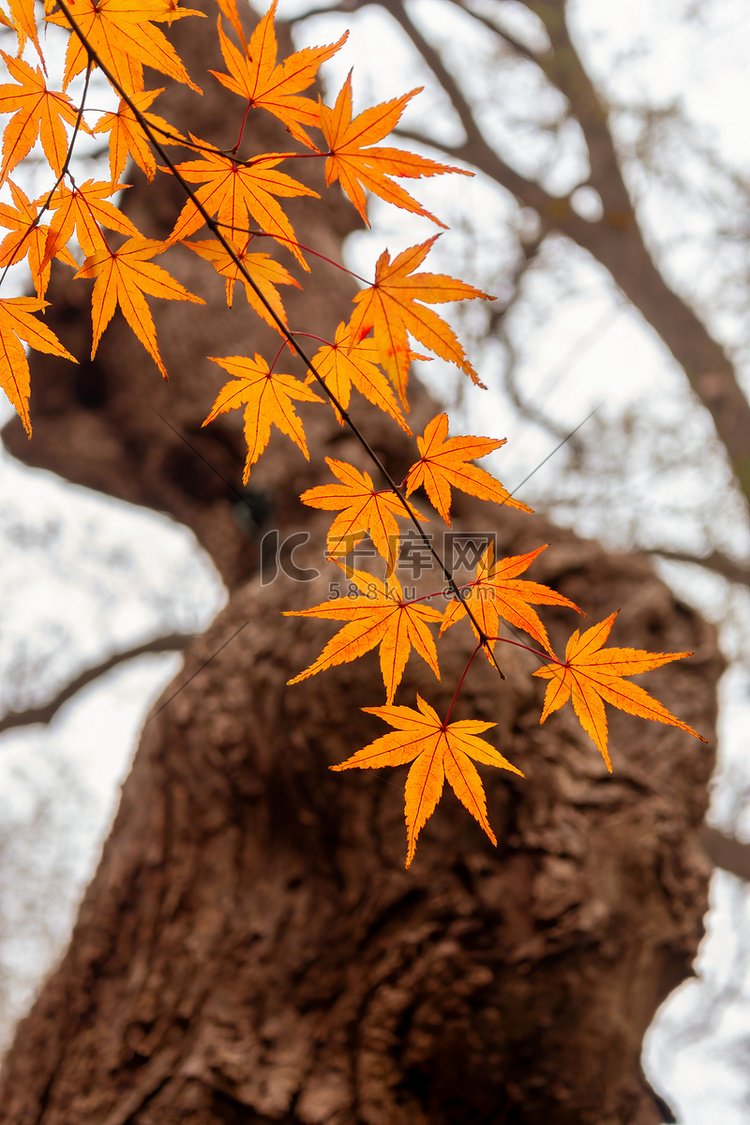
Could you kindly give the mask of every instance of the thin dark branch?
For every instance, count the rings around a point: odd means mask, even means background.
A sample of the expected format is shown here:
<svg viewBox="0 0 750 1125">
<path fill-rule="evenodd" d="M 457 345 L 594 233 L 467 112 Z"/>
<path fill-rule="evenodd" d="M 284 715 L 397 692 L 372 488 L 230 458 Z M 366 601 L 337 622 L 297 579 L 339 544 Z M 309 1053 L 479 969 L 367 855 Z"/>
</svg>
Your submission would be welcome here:
<svg viewBox="0 0 750 1125">
<path fill-rule="evenodd" d="M 195 638 L 193 634 L 170 634 L 152 640 L 114 654 L 106 659 L 86 669 L 71 681 L 48 702 L 41 706 L 20 711 L 11 711 L 0 720 L 0 734 L 10 730 L 37 724 L 49 724 L 60 708 L 80 691 L 119 665 L 146 654 L 173 652 L 185 649 Z"/>
<path fill-rule="evenodd" d="M 600 408 L 602 404 L 600 401 L 572 430 L 568 432 L 565 436 L 536 467 L 523 478 L 510 493 L 511 497 L 523 487 L 533 475 L 557 453 L 559 449 L 572 439 L 575 435 L 583 426 Z"/>
<path fill-rule="evenodd" d="M 249 621 L 245 621 L 242 625 L 237 628 L 226 641 L 207 658 L 202 663 L 159 707 L 156 711 L 152 713 L 147 722 L 149 722 L 154 718 L 172 702 L 188 684 L 192 682 L 201 671 L 211 663 L 220 652 L 230 644 L 249 623 Z"/>
</svg>

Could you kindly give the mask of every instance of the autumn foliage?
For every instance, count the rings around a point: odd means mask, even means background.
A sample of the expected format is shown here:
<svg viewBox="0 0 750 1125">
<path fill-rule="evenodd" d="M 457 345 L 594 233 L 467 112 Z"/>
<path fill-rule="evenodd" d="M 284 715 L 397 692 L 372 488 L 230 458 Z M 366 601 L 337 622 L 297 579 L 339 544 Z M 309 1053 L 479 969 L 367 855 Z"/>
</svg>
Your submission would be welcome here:
<svg viewBox="0 0 750 1125">
<path fill-rule="evenodd" d="M 398 181 L 469 172 L 382 143 L 398 123 L 415 90 L 354 114 L 351 73 L 329 106 L 310 93 L 319 68 L 345 41 L 303 49 L 279 61 L 274 2 L 248 40 L 234 0 L 217 0 L 217 30 L 226 70 L 213 76 L 237 97 L 238 140 L 231 150 L 218 150 L 209 138 L 184 137 L 151 108 L 164 89 L 145 89 L 144 66 L 198 90 L 164 31 L 175 20 L 202 16 L 167 0 L 45 0 L 44 20 L 69 30 L 62 90 L 49 89 L 33 0 L 10 0 L 11 17 L 0 16 L 18 49 L 2 53 L 9 81 L 0 86 L 0 112 L 5 116 L 0 174 L 7 196 L 0 204 L 0 269 L 27 259 L 37 296 L 0 298 L 0 383 L 31 437 L 29 369 L 23 345 L 75 361 L 42 320 L 53 259 L 92 282 L 93 356 L 117 306 L 165 379 L 149 297 L 200 303 L 155 260 L 173 244 L 183 243 L 223 277 L 229 307 L 240 283 L 253 316 L 261 316 L 280 336 L 276 356 L 213 356 L 230 377 L 207 413 L 205 425 L 226 411 L 241 410 L 248 450 L 242 479 L 247 482 L 275 426 L 309 459 L 305 410 L 327 408 L 360 439 L 372 461 L 372 474 L 329 458 L 327 481 L 301 494 L 301 503 L 333 514 L 325 551 L 342 569 L 349 592 L 300 613 L 341 624 L 318 657 L 291 684 L 378 648 L 386 703 L 366 709 L 394 728 L 333 769 L 411 765 L 406 780 L 407 867 L 414 857 L 418 834 L 434 810 L 446 781 L 495 844 L 477 763 L 520 773 L 483 735 L 494 725 L 474 720 L 450 722 L 453 705 L 474 659 L 481 650 L 499 672 L 497 647 L 506 642 L 526 648 L 543 662 L 534 674 L 548 681 L 541 722 L 568 701 L 610 768 L 605 704 L 697 734 L 639 687 L 624 680 L 690 653 L 656 654 L 604 646 L 616 615 L 570 638 L 564 659 L 557 658 L 536 606 L 581 610 L 558 592 L 523 576 L 544 547 L 521 556 L 496 559 L 488 546 L 471 581 L 461 588 L 423 534 L 424 546 L 435 555 L 449 599 L 446 609 L 434 608 L 442 592 L 409 598 L 397 577 L 399 539 L 405 525 L 418 533 L 435 513 L 449 526 L 453 491 L 529 511 L 475 461 L 504 444 L 490 437 L 450 435 L 447 414 L 436 415 L 417 439 L 413 464 L 399 483 L 371 451 L 349 410 L 355 389 L 408 434 L 408 379 L 415 346 L 456 366 L 480 387 L 480 380 L 456 335 L 434 306 L 457 301 L 493 299 L 466 282 L 422 269 L 438 234 L 393 256 L 384 249 L 371 279 L 355 293 L 351 318 L 308 357 L 305 332 L 291 330 L 280 289 L 301 284 L 314 267 L 314 252 L 299 245 L 282 200 L 317 194 L 292 174 L 299 156 L 321 160 L 327 185 L 337 182 L 367 224 L 367 192 L 444 227 Z M 394 701 L 412 648 L 440 679 L 438 644 L 443 632 L 466 619 L 477 641 L 444 719 L 420 696 L 414 708 Z M 149 176 L 175 176 L 186 200 L 167 241 L 147 240 L 113 203 L 129 157 Z M 71 155 L 81 131 L 107 137 L 110 179 L 78 183 L 71 172 Z M 241 157 L 246 123 L 257 113 L 271 113 L 289 133 L 289 151 Z M 32 201 L 11 176 L 38 142 L 48 166 L 49 187 Z M 98 69 L 117 93 L 117 111 L 93 110 L 87 103 L 89 78 Z M 366 536 L 382 561 L 383 577 L 350 566 L 346 558 Z M 284 371 L 289 354 L 303 358 L 306 380 Z M 435 510 L 429 519 L 410 498 L 422 490 Z M 78 75 L 85 75 L 77 104 L 66 91 Z M 175 164 L 168 152 L 174 144 L 193 155 Z"/>
</svg>

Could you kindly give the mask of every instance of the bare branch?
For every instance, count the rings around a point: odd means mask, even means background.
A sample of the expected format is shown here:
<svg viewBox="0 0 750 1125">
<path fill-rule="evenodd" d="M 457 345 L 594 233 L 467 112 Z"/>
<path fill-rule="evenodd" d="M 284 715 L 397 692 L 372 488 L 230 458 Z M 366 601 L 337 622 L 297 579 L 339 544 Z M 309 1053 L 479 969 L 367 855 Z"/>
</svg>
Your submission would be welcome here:
<svg viewBox="0 0 750 1125">
<path fill-rule="evenodd" d="M 509 191 L 524 206 L 532 207 L 539 215 L 542 232 L 558 231 L 574 240 L 609 270 L 616 284 L 662 338 L 683 370 L 694 392 L 711 415 L 745 496 L 750 499 L 750 407 L 728 358 L 687 303 L 668 286 L 651 257 L 642 237 L 635 210 L 623 180 L 608 121 L 606 108 L 584 68 L 567 29 L 565 0 L 528 0 L 527 6 L 542 19 L 553 45 L 552 53 L 534 60 L 551 82 L 566 96 L 587 142 L 591 171 L 589 182 L 598 192 L 605 212 L 601 221 L 589 223 L 574 212 L 569 199 L 551 196 L 542 186 L 511 169 L 486 142 L 476 122 L 473 111 L 458 84 L 444 64 L 439 52 L 423 38 L 404 10 L 403 0 L 381 0 L 383 6 L 402 26 L 450 98 L 465 130 L 466 142 L 449 150 L 452 157 L 465 160 Z"/>
<path fill-rule="evenodd" d="M 715 550 L 708 555 L 704 556 L 658 548 L 643 549 L 644 553 L 652 554 L 671 561 L 684 562 L 703 567 L 710 570 L 735 583 L 750 586 L 750 567 L 744 564 L 738 563 L 721 552 Z"/>
<path fill-rule="evenodd" d="M 291 26 L 313 17 L 320 15 L 326 15 L 334 13 L 350 14 L 367 6 L 378 0 L 340 0 L 340 2 L 330 6 L 324 5 L 317 7 L 313 7 L 304 12 L 294 16 L 285 18 L 284 23 Z"/>
<path fill-rule="evenodd" d="M 730 873 L 745 881 L 750 881 L 750 844 L 743 843 L 733 836 L 729 836 L 705 824 L 702 829 L 700 838 L 704 851 L 713 865 Z"/>
<path fill-rule="evenodd" d="M 503 161 L 485 139 L 476 122 L 473 109 L 456 80 L 444 63 L 439 51 L 425 39 L 406 12 L 402 0 L 379 0 L 382 5 L 402 27 L 449 97 L 466 135 L 464 144 L 447 149 L 451 154 L 478 168 L 508 190 L 525 205 L 543 213 L 552 198 L 539 184 L 522 176 Z M 443 144 L 423 137 L 420 142 L 444 149 Z M 558 208 L 562 201 L 555 199 Z"/>
<path fill-rule="evenodd" d="M 486 27 L 507 44 L 514 53 L 526 60 L 540 65 L 539 57 L 506 29 L 501 28 L 487 17 L 476 11 L 467 7 L 462 0 L 447 0 Z"/>
<path fill-rule="evenodd" d="M 66 685 L 52 700 L 41 706 L 18 712 L 12 711 L 6 714 L 0 721 L 0 733 L 26 726 L 37 724 L 48 724 L 62 706 L 84 688 L 122 663 L 147 654 L 173 652 L 185 649 L 196 637 L 191 634 L 170 634 L 149 641 L 120 652 L 86 669 Z"/>
<path fill-rule="evenodd" d="M 550 82 L 565 96 L 586 140 L 591 170 L 590 182 L 598 191 L 606 211 L 616 210 L 629 218 L 633 213 L 632 203 L 621 174 L 620 167 L 609 126 L 607 110 L 583 65 L 569 34 L 566 22 L 566 0 L 527 0 L 527 6 L 538 15 L 546 27 L 553 49 L 544 59 L 543 70 Z"/>
</svg>

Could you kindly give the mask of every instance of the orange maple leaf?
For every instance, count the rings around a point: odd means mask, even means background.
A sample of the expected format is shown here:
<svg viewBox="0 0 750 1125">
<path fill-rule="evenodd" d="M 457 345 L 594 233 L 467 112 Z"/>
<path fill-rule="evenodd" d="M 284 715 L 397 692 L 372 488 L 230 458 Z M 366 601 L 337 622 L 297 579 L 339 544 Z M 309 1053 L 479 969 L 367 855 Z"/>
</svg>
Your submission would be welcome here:
<svg viewBox="0 0 750 1125">
<path fill-rule="evenodd" d="M 223 15 L 227 18 L 241 43 L 246 47 L 247 41 L 237 7 L 236 0 L 217 0 L 218 7 Z"/>
<path fill-rule="evenodd" d="M 228 237 L 235 238 L 236 232 L 248 236 L 248 216 L 255 219 L 263 231 L 275 237 L 295 255 L 305 269 L 309 269 L 298 247 L 292 226 L 274 196 L 291 197 L 304 195 L 319 198 L 317 193 L 284 173 L 273 171 L 284 157 L 276 153 L 246 162 L 218 153 L 206 152 L 203 158 L 185 162 L 177 166 L 177 170 L 188 182 L 203 184 L 195 192 L 196 197 L 211 216 L 216 216 Z M 202 226 L 204 219 L 195 203 L 189 199 L 182 209 L 170 238 L 172 242 L 184 239 Z M 191 134 L 191 139 L 197 144 L 205 144 Z"/>
<path fill-rule="evenodd" d="M 0 113 L 14 113 L 3 132 L 2 166 L 0 170 L 0 180 L 4 179 L 29 152 L 39 136 L 48 162 L 56 174 L 60 174 L 66 157 L 68 146 L 68 134 L 64 123 L 75 124 L 77 111 L 67 94 L 48 90 L 45 77 L 40 67 L 33 67 L 21 59 L 16 59 L 0 51 L 10 74 L 17 81 L 0 85 Z"/>
<path fill-rule="evenodd" d="M 128 240 L 118 249 L 113 251 L 107 247 L 88 257 L 76 277 L 95 278 L 92 300 L 93 339 L 91 357 L 95 355 L 101 335 L 111 319 L 118 304 L 131 328 L 152 357 L 164 378 L 167 373 L 158 350 L 154 322 L 144 294 L 174 300 L 183 300 L 204 304 L 203 299 L 190 293 L 161 267 L 148 260 L 165 250 L 167 244 L 138 236 Z"/>
<path fill-rule="evenodd" d="M 691 652 L 657 653 L 625 648 L 602 649 L 618 613 L 613 614 L 581 635 L 577 629 L 568 642 L 565 661 L 543 666 L 535 671 L 533 675 L 549 680 L 540 723 L 572 698 L 574 710 L 583 728 L 597 745 L 611 773 L 612 769 L 608 748 L 608 730 L 604 702 L 609 703 L 628 713 L 677 727 L 705 742 L 705 738 L 673 715 L 641 687 L 622 678 L 658 668 L 674 660 L 691 656 Z"/>
<path fill-rule="evenodd" d="M 420 205 L 407 191 L 387 177 L 417 178 L 451 172 L 472 176 L 472 172 L 438 162 L 398 148 L 377 146 L 374 142 L 381 140 L 396 127 L 407 104 L 423 87 L 418 88 L 406 94 L 365 110 L 352 120 L 351 71 L 337 98 L 333 110 L 320 103 L 320 126 L 328 146 L 325 174 L 328 187 L 337 180 L 368 226 L 364 187 L 395 206 L 428 218 L 445 228 L 445 224 Z"/>
<path fill-rule="evenodd" d="M 545 585 L 517 578 L 546 547 L 546 545 L 526 554 L 494 560 L 494 549 L 491 543 L 484 553 L 477 569 L 477 578 L 462 593 L 461 601 L 455 600 L 447 607 L 440 634 L 466 615 L 463 606 L 468 606 L 488 638 L 497 638 L 500 617 L 535 638 L 549 653 L 553 655 L 546 629 L 532 605 L 539 604 L 561 606 L 583 613 L 573 602 Z M 472 628 L 476 632 L 474 622 L 469 618 Z"/>
<path fill-rule="evenodd" d="M 34 45 L 40 60 L 44 67 L 44 61 L 38 38 L 38 31 L 35 11 L 34 0 L 8 0 L 8 4 L 12 17 L 12 21 L 7 20 L 4 15 L 0 21 L 6 26 L 10 27 L 16 32 L 18 39 L 18 57 L 22 56 L 27 39 L 31 39 Z"/>
<path fill-rule="evenodd" d="M 67 0 L 67 6 L 86 40 L 122 88 L 130 95 L 143 90 L 143 64 L 147 65 L 200 93 L 200 89 L 191 80 L 178 54 L 154 21 L 171 23 L 176 19 L 205 13 L 177 8 L 167 0 Z M 63 89 L 67 88 L 72 79 L 84 70 L 88 62 L 88 53 L 78 34 L 72 33 L 68 41 Z M 47 21 L 69 29 L 70 25 L 64 13 L 60 11 L 46 16 Z"/>
<path fill-rule="evenodd" d="M 349 406 L 352 384 L 371 402 L 393 418 L 408 435 L 412 433 L 399 409 L 390 385 L 379 366 L 379 351 L 375 340 L 371 337 L 359 340 L 353 337 L 350 326 L 341 322 L 337 327 L 334 343 L 323 345 L 313 357 L 313 366 L 344 409 Z M 343 425 L 343 419 L 337 409 L 333 407 L 339 422 Z M 314 378 L 311 373 L 306 381 L 311 382 Z"/>
<path fill-rule="evenodd" d="M 18 263 L 28 256 L 33 282 L 38 298 L 43 299 L 50 279 L 51 263 L 45 259 L 46 242 L 49 226 L 37 223 L 38 211 L 37 206 L 31 203 L 23 191 L 12 180 L 8 182 L 16 207 L 0 202 L 0 225 L 11 230 L 0 243 L 0 268 Z M 66 247 L 62 247 L 56 256 L 77 270 L 77 263 Z"/>
<path fill-rule="evenodd" d="M 277 65 L 278 46 L 273 22 L 278 0 L 273 0 L 271 7 L 255 28 L 245 52 L 240 52 L 224 33 L 219 22 L 219 33 L 222 52 L 230 74 L 210 71 L 225 87 L 247 100 L 249 106 L 265 109 L 283 122 L 291 135 L 309 147 L 316 148 L 303 126 L 317 126 L 319 122 L 318 106 L 311 98 L 299 96 L 299 92 L 310 87 L 321 64 L 333 56 L 347 39 L 348 30 L 338 42 L 319 47 L 305 48 L 288 56 L 281 64 Z"/>
<path fill-rule="evenodd" d="M 389 576 L 395 571 L 400 531 L 395 517 L 407 515 L 404 506 L 392 491 L 377 491 L 368 472 L 362 473 L 346 462 L 325 458 L 328 466 L 341 483 L 315 487 L 304 492 L 300 498 L 306 505 L 325 510 L 341 510 L 329 529 L 326 548 L 332 557 L 341 557 L 353 550 L 368 532 L 376 551 L 387 561 Z M 426 518 L 415 512 L 420 520 Z"/>
<path fill-rule="evenodd" d="M 220 414 L 244 406 L 244 430 L 248 448 L 242 483 L 247 483 L 252 466 L 258 459 L 268 443 L 272 423 L 295 442 L 309 461 L 309 456 L 303 426 L 294 409 L 293 401 L 323 402 L 312 390 L 293 376 L 270 370 L 265 360 L 257 352 L 253 361 L 246 357 L 210 358 L 235 376 L 235 381 L 227 383 L 219 393 L 208 416 L 203 423 L 204 427 Z"/>
<path fill-rule="evenodd" d="M 47 307 L 48 302 L 30 297 L 0 298 L 0 385 L 19 415 L 29 438 L 32 432 L 28 407 L 30 390 L 29 364 L 22 340 L 35 350 L 59 356 L 77 364 L 76 359 L 64 347 L 50 329 L 36 318 L 33 314 Z"/>
<path fill-rule="evenodd" d="M 448 414 L 442 413 L 431 420 L 426 427 L 423 436 L 416 439 L 421 456 L 408 472 L 406 492 L 407 496 L 420 486 L 424 487 L 430 500 L 450 527 L 451 485 L 466 493 L 528 512 L 533 511 L 528 506 L 514 499 L 496 478 L 484 470 L 470 463 L 473 459 L 484 456 L 505 444 L 505 440 L 463 436 L 448 438 Z"/>
<path fill-rule="evenodd" d="M 108 246 L 100 228 L 104 227 L 135 238 L 140 234 L 131 221 L 113 204 L 107 201 L 107 197 L 129 185 L 88 180 L 70 190 L 65 184 L 61 184 L 48 199 L 46 195 L 39 197 L 34 204 L 45 203 L 54 213 L 49 226 L 43 264 L 60 255 L 61 250 L 75 234 L 84 254 L 88 256 L 102 252 L 108 252 Z"/>
<path fill-rule="evenodd" d="M 380 644 L 380 664 L 388 703 L 392 702 L 412 647 L 416 649 L 440 680 L 435 643 L 427 625 L 437 623 L 443 618 L 440 612 L 419 602 L 404 601 L 402 588 L 397 579 L 392 578 L 386 583 L 370 573 L 343 567 L 350 582 L 360 590 L 360 596 L 335 598 L 303 611 L 284 611 L 287 616 L 312 616 L 349 622 L 327 644 L 320 655 L 308 668 L 287 683 L 292 685 L 333 666 L 355 660 Z"/>
<path fill-rule="evenodd" d="M 362 709 L 383 719 L 395 729 L 357 752 L 344 762 L 330 767 L 334 771 L 355 768 L 377 768 L 412 763 L 405 785 L 405 817 L 407 828 L 407 849 L 406 868 L 410 866 L 416 850 L 417 837 L 439 802 L 446 779 L 461 802 L 476 819 L 494 845 L 498 842 L 488 822 L 485 791 L 473 761 L 505 769 L 523 777 L 522 773 L 479 735 L 497 724 L 476 720 L 462 720 L 451 724 L 441 721 L 434 709 L 417 694 L 418 711 L 404 706 L 369 707 Z"/>
<path fill-rule="evenodd" d="M 117 112 L 103 114 L 93 129 L 93 133 L 110 133 L 109 144 L 109 160 L 112 183 L 116 183 L 124 169 L 129 155 L 144 172 L 149 181 L 153 180 L 156 170 L 156 163 L 148 137 L 129 105 L 121 99 Z M 160 141 L 163 145 L 180 143 L 185 139 L 165 120 L 158 115 L 146 112 L 157 96 L 164 92 L 164 87 L 150 91 L 143 91 L 130 95 L 131 101 L 151 125 L 158 131 Z"/>
<path fill-rule="evenodd" d="M 417 302 L 440 303 L 477 298 L 493 300 L 490 296 L 465 283 L 442 274 L 412 273 L 423 261 L 439 234 L 422 244 L 408 248 L 391 261 L 388 251 L 384 251 L 377 262 L 375 282 L 355 295 L 353 299 L 356 306 L 351 322 L 352 338 L 362 337 L 372 327 L 383 367 L 391 378 L 404 405 L 411 354 L 408 341 L 408 333 L 439 357 L 453 363 L 470 376 L 475 383 L 483 387 L 452 329 L 432 310 Z"/>
<path fill-rule="evenodd" d="M 246 240 L 243 246 L 230 242 L 234 255 L 243 265 L 283 324 L 288 324 L 286 313 L 276 285 L 292 285 L 301 289 L 299 284 L 282 265 L 273 259 L 267 253 L 247 252 L 252 240 Z M 201 257 L 211 262 L 218 273 L 226 278 L 226 297 L 228 307 L 232 307 L 234 286 L 238 281 L 243 284 L 248 302 L 255 311 L 276 331 L 280 331 L 268 309 L 244 276 L 232 255 L 215 238 L 196 242 L 187 241 L 183 243 Z"/>
</svg>

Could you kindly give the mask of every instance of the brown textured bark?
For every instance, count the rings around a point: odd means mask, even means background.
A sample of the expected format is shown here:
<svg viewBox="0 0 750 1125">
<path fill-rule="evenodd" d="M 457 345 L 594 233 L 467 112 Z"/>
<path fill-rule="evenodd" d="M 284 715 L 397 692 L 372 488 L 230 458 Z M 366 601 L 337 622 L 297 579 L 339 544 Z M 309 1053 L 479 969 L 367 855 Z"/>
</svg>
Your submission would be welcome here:
<svg viewBox="0 0 750 1125">
<path fill-rule="evenodd" d="M 542 689 L 527 653 L 503 652 L 504 684 L 483 661 L 476 661 L 455 712 L 495 721 L 497 746 L 529 775 L 526 781 L 485 770 L 490 814 L 500 842 L 496 851 L 450 794 L 423 832 L 412 870 L 404 872 L 405 837 L 400 773 L 338 775 L 326 768 L 384 731 L 382 724 L 358 708 L 379 702 L 377 661 L 371 657 L 286 690 L 284 682 L 317 655 L 328 632 L 316 621 L 279 616 L 326 598 L 328 573 L 311 583 L 257 582 L 257 549 L 232 516 L 236 497 L 150 408 L 153 404 L 230 481 L 240 479 L 242 436 L 234 420 L 198 429 L 220 378 L 203 356 L 265 348 L 264 333 L 222 310 L 222 287 L 206 288 L 198 260 L 176 250 L 170 265 L 180 280 L 212 301 L 206 311 L 164 306 L 159 341 L 173 377 L 165 388 L 120 319 L 109 328 L 94 366 L 76 374 L 43 357 L 34 357 L 34 443 L 21 447 L 15 423 L 5 437 L 27 460 L 104 491 L 169 511 L 193 528 L 234 588 L 229 607 L 187 654 L 185 670 L 148 721 L 103 860 L 85 899 L 69 951 L 20 1029 L 6 1063 L 0 1101 L 2 1125 L 271 1125 L 469 1125 L 654 1125 L 663 1118 L 638 1066 L 641 1038 L 659 1003 L 689 971 L 706 905 L 707 869 L 698 845 L 712 752 L 683 733 L 616 714 L 612 721 L 613 778 L 571 716 L 561 713 L 539 728 Z M 614 643 L 697 654 L 650 676 L 649 687 L 675 712 L 710 736 L 719 663 L 712 631 L 666 590 L 643 560 L 613 556 L 533 518 L 463 500 L 458 506 L 458 528 L 497 530 L 499 551 L 513 554 L 551 540 L 535 574 L 581 603 L 594 619 L 621 607 Z M 274 503 L 268 525 L 313 533 L 299 563 L 319 567 L 322 519 L 295 498 L 317 475 L 282 438 L 254 471 L 250 483 Z M 440 686 L 421 662 L 411 660 L 400 700 L 422 691 L 444 714 L 472 642 L 462 626 L 445 636 Z M 87 310 L 58 276 L 49 317 L 67 346 L 86 356 Z M 316 451 L 360 460 L 359 448 L 322 407 L 305 412 Z M 292 322 L 336 324 L 347 295 L 332 284 L 303 294 Z M 395 426 L 359 408 L 370 438 L 398 473 L 409 453 Z M 126 200 L 129 210 L 166 231 L 171 203 L 139 183 Z M 315 216 L 307 241 L 335 244 L 343 227 L 334 209 Z M 557 640 L 570 623 L 549 615 Z M 221 119 L 219 96 L 201 111 Z M 300 205 L 299 230 L 311 213 Z"/>
</svg>

